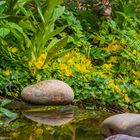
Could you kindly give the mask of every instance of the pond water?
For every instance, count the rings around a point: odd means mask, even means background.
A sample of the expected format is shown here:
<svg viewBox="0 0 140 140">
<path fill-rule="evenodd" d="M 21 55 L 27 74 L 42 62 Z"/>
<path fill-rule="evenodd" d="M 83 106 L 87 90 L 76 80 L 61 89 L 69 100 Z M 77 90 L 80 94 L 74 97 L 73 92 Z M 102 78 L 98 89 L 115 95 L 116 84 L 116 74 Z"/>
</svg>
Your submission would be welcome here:
<svg viewBox="0 0 140 140">
<path fill-rule="evenodd" d="M 48 106 L 42 107 L 34 106 L 36 107 L 31 107 L 27 109 L 21 109 L 19 108 L 14 110 L 17 112 L 18 116 L 16 120 L 14 120 L 8 124 L 4 124 L 0 126 L 0 140 L 6 139 L 9 140 L 103 140 L 104 138 L 100 135 L 99 128 L 102 121 L 106 118 L 112 114 L 110 114 L 104 111 L 85 110 L 74 106 Z"/>
</svg>

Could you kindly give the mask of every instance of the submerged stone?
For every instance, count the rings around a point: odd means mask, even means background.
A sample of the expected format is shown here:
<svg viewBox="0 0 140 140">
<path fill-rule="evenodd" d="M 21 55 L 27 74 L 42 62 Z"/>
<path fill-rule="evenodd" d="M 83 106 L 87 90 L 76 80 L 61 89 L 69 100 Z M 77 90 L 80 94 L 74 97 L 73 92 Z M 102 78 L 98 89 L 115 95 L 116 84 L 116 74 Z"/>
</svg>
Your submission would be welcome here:
<svg viewBox="0 0 140 140">
<path fill-rule="evenodd" d="M 103 136 L 108 137 L 112 135 L 121 134 L 125 134 L 130 136 L 139 137 L 140 137 L 140 114 L 126 113 L 122 113 L 124 114 L 120 114 L 112 116 L 104 120 L 101 126 L 101 127 L 100 131 Z"/>
<path fill-rule="evenodd" d="M 119 135 L 114 135 L 107 138 L 104 140 L 140 140 L 140 138 L 136 137 L 128 136 L 129 135 L 117 134 Z"/>
<path fill-rule="evenodd" d="M 62 81 L 58 80 L 45 80 L 36 84 L 28 86 L 23 89 L 21 93 L 21 97 L 25 100 L 35 104 L 66 104 L 72 101 L 74 97 L 74 94 L 72 89 L 69 85 Z"/>
</svg>

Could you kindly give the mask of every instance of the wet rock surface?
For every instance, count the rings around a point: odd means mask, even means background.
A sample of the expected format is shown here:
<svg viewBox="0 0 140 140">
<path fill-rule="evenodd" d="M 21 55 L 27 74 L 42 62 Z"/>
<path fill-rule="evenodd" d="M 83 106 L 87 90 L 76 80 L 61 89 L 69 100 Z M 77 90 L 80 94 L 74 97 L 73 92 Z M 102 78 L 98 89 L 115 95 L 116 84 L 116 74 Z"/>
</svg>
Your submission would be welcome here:
<svg viewBox="0 0 140 140">
<path fill-rule="evenodd" d="M 101 126 L 100 133 L 101 131 L 101 133 L 104 137 L 108 137 L 112 135 L 120 134 L 124 134 L 135 137 L 140 137 L 140 114 L 126 113 L 122 114 L 120 114 L 112 116 L 104 120 Z"/>
<path fill-rule="evenodd" d="M 25 100 L 32 103 L 37 104 L 66 104 L 72 101 L 74 97 L 74 94 L 72 89 L 69 85 L 62 81 L 58 80 L 45 80 L 36 84 L 28 86 L 23 89 L 21 93 L 21 97 Z"/>
</svg>

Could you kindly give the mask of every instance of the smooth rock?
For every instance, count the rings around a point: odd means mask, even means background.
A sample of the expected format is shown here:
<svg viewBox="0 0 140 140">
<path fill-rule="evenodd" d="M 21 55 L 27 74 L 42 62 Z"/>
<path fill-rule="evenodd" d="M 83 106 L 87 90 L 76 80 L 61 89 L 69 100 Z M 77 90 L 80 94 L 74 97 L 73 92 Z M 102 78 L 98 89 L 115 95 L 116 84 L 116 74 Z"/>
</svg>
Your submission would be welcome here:
<svg viewBox="0 0 140 140">
<path fill-rule="evenodd" d="M 136 137 L 128 136 L 129 135 L 117 134 L 119 135 L 114 135 L 107 138 L 104 140 L 140 140 L 140 138 Z"/>
<path fill-rule="evenodd" d="M 112 135 L 121 134 L 125 134 L 130 136 L 139 137 L 140 137 L 140 114 L 126 113 L 122 113 L 124 114 L 120 114 L 112 116 L 104 120 L 102 124 L 101 123 L 101 127 L 100 131 L 101 133 L 104 137 L 108 137 Z"/>
<path fill-rule="evenodd" d="M 58 80 L 45 80 L 36 84 L 28 86 L 23 89 L 21 93 L 21 97 L 25 100 L 32 103 L 37 104 L 66 104 L 72 101 L 74 97 L 74 94 L 72 89 L 69 85 L 62 81 Z"/>
</svg>

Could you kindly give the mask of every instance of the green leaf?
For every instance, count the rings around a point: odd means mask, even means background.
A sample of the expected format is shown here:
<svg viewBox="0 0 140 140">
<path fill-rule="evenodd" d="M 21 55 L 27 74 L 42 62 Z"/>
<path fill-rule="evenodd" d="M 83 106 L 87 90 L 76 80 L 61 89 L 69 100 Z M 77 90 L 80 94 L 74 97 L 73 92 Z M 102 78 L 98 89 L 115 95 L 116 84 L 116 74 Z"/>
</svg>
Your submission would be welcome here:
<svg viewBox="0 0 140 140">
<path fill-rule="evenodd" d="M 67 37 L 60 39 L 55 45 L 50 47 L 51 48 L 47 48 L 47 52 L 50 53 L 52 53 L 60 49 L 61 48 L 65 47 L 67 44 L 68 37 Z"/>
<path fill-rule="evenodd" d="M 64 1 L 62 0 L 46 0 L 47 6 L 48 11 L 54 9 L 54 7 L 62 3 Z"/>
<path fill-rule="evenodd" d="M 2 113 L 5 113 L 3 114 L 10 118 L 14 120 L 14 118 L 15 120 L 17 116 L 16 113 L 14 113 L 4 108 L 0 108 Z"/>
<path fill-rule="evenodd" d="M 61 26 L 63 27 L 60 27 L 56 29 L 48 34 L 47 32 L 44 34 L 42 38 L 43 45 L 44 47 L 46 43 L 44 42 L 46 42 L 52 38 L 53 37 L 57 35 L 61 32 L 67 27 L 65 26 Z"/>
<path fill-rule="evenodd" d="M 5 1 L 0 1 L 0 6 L 6 3 Z"/>
<path fill-rule="evenodd" d="M 57 42 L 53 47 L 52 45 L 49 49 L 48 47 L 47 49 L 48 54 L 45 62 L 46 63 L 50 60 L 55 57 L 55 56 L 59 50 L 67 45 L 67 43 L 68 37 L 64 37 L 66 38 L 63 38 Z"/>
<path fill-rule="evenodd" d="M 5 7 L 6 2 L 4 1 L 0 1 L 0 13 L 2 13 L 5 9 L 6 5 Z"/>
<path fill-rule="evenodd" d="M 140 108 L 140 102 L 136 102 L 138 103 L 135 103 L 135 105 L 139 110 Z"/>
<path fill-rule="evenodd" d="M 4 37 L 3 38 L 10 33 L 10 30 L 7 28 L 0 28 L 0 37 Z"/>
<path fill-rule="evenodd" d="M 65 8 L 64 6 L 59 6 L 54 10 L 52 18 L 54 19 L 54 21 L 58 19 L 64 12 Z"/>
<path fill-rule="evenodd" d="M 34 0 L 35 4 L 37 5 L 37 9 L 40 16 L 43 22 L 44 24 L 45 22 L 45 21 L 44 17 L 42 13 L 42 10 L 40 4 L 38 0 Z"/>
<path fill-rule="evenodd" d="M 17 30 L 21 33 L 23 33 L 23 29 L 18 25 L 17 24 L 12 22 L 8 22 L 7 24 L 9 27 Z"/>
<path fill-rule="evenodd" d="M 47 10 L 45 12 L 44 17 L 46 22 L 48 22 L 52 16 L 52 14 L 54 10 L 55 7 L 59 5 L 64 1 L 62 0 L 46 0 L 47 6 Z"/>
<path fill-rule="evenodd" d="M 12 101 L 8 99 L 4 99 L 1 104 L 0 106 L 3 107 L 11 102 Z"/>
<path fill-rule="evenodd" d="M 57 35 L 61 32 L 67 27 L 65 26 L 61 26 L 63 27 L 60 27 L 56 29 L 48 34 L 49 33 L 45 32 L 44 35 L 40 34 L 38 34 L 37 39 L 38 40 L 36 40 L 38 44 L 38 48 L 37 51 L 39 54 L 43 52 L 46 45 L 49 40 L 53 38 L 53 37 Z M 47 47 L 49 50 L 48 46 Z M 50 44 L 49 46 L 51 46 Z"/>
</svg>

